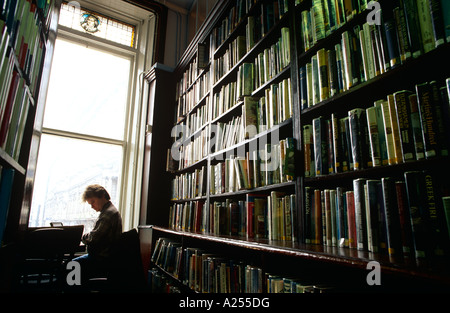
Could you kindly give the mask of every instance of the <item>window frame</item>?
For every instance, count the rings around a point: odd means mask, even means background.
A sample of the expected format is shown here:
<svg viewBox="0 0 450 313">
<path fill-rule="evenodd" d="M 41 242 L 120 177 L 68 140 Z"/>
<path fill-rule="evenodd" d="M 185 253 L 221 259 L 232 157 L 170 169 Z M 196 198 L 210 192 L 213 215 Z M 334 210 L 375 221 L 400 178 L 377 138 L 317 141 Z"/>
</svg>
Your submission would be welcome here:
<svg viewBox="0 0 450 313">
<path fill-rule="evenodd" d="M 135 46 L 131 47 L 114 42 L 60 25 L 59 24 L 56 38 L 80 44 L 130 59 L 131 63 L 129 81 L 129 87 L 125 112 L 124 134 L 123 139 L 120 140 L 49 128 L 42 125 L 41 135 L 52 135 L 109 144 L 120 145 L 123 151 L 122 166 L 119 189 L 119 201 L 116 205 L 122 215 L 124 231 L 135 227 L 139 224 L 140 212 L 140 195 L 142 180 L 144 156 L 143 152 L 145 141 L 145 127 L 147 112 L 147 100 L 145 96 L 145 90 L 143 76 L 145 68 L 149 67 L 155 58 L 154 43 L 158 37 L 156 33 L 157 25 L 157 14 L 148 10 L 148 19 L 136 21 L 135 26 Z M 129 23 L 129 15 L 123 22 Z M 146 55 L 149 48 L 151 49 L 151 55 Z M 108 15 L 108 11 L 101 14 Z M 116 14 L 110 16 L 115 19 Z"/>
</svg>

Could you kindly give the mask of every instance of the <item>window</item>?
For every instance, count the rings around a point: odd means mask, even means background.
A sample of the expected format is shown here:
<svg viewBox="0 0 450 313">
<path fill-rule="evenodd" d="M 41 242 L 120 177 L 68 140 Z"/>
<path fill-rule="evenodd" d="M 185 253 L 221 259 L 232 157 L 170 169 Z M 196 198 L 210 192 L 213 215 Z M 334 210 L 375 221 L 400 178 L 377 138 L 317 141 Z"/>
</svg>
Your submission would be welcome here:
<svg viewBox="0 0 450 313">
<path fill-rule="evenodd" d="M 59 24 L 79 31 L 85 31 L 101 38 L 107 39 L 130 47 L 134 47 L 135 35 L 135 27 L 131 25 L 111 18 L 95 12 L 80 7 L 72 4 L 62 3 L 61 6 Z"/>
<path fill-rule="evenodd" d="M 61 222 L 65 225 L 84 224 L 86 232 L 90 231 L 98 214 L 87 203 L 83 203 L 81 197 L 86 186 L 95 183 L 103 185 L 110 193 L 111 199 L 121 212 L 125 230 L 136 226 L 139 202 L 134 200 L 134 189 L 139 188 L 142 173 L 139 166 L 142 156 L 144 128 L 138 126 L 145 121 L 146 111 L 146 103 L 140 93 L 139 77 L 151 59 L 151 55 L 142 55 L 139 51 L 145 46 L 154 43 L 148 34 L 154 25 L 154 16 L 148 11 L 143 12 L 136 19 L 137 26 L 122 22 L 99 13 L 76 6 L 63 4 L 61 8 L 60 24 L 54 52 L 48 90 L 29 221 L 29 227 L 48 226 L 54 221 Z M 88 28 L 83 28 L 82 24 L 90 13 L 93 17 Z M 138 37 L 139 29 L 143 29 L 145 35 Z M 102 38 L 99 44 L 96 38 Z M 100 22 L 97 26 L 95 18 Z"/>
</svg>

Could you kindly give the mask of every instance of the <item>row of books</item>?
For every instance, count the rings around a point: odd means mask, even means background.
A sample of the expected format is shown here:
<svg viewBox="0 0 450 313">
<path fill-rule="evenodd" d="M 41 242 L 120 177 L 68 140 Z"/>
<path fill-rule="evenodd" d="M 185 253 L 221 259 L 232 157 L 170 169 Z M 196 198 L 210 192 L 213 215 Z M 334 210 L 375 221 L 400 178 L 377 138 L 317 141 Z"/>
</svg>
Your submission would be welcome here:
<svg viewBox="0 0 450 313">
<path fill-rule="evenodd" d="M 200 107 L 183 123 L 175 126 L 173 134 L 175 138 L 174 146 L 178 147 L 177 156 L 172 155 L 168 156 L 179 161 L 178 165 L 178 169 L 183 169 L 193 164 L 207 156 L 209 151 L 216 153 L 233 146 L 255 136 L 259 133 L 271 129 L 275 126 L 288 119 L 292 116 L 292 105 L 290 93 L 290 79 L 286 79 L 277 84 L 273 84 L 265 91 L 265 95 L 259 98 L 255 97 L 245 97 L 242 103 L 242 115 L 234 116 L 227 122 L 218 122 L 208 126 L 207 121 L 208 117 L 218 111 L 214 108 L 211 114 L 208 109 L 208 103 Z M 229 84 L 225 86 L 231 86 L 234 84 Z"/>
<path fill-rule="evenodd" d="M 420 9 L 416 8 L 416 2 L 405 1 L 404 8 L 390 7 L 382 12 L 383 25 L 365 23 L 361 26 L 356 26 L 351 30 L 343 32 L 341 40 L 333 49 L 321 49 L 311 57 L 311 61 L 300 67 L 301 108 L 305 109 L 348 89 L 362 82 L 367 81 L 395 67 L 412 57 L 416 57 L 424 53 L 428 52 L 446 42 L 443 23 L 443 11 L 435 8 L 441 5 L 439 1 L 429 1 L 435 10 L 430 12 L 427 0 L 417 2 L 417 6 L 425 8 Z M 420 44 L 412 45 L 413 36 L 409 35 L 411 24 L 419 21 L 420 16 L 420 24 L 415 29 L 414 35 L 421 36 Z M 403 14 L 403 10 L 408 11 L 407 20 L 418 14 L 415 20 L 406 21 Z M 410 5 L 414 7 L 412 11 L 409 7 Z"/>
<path fill-rule="evenodd" d="M 174 131 L 179 133 L 176 135 L 182 134 L 173 144 L 171 149 L 168 150 L 168 155 L 170 162 L 174 161 L 178 162 L 178 169 L 180 170 L 190 166 L 195 163 L 205 158 L 209 154 L 208 151 L 209 146 L 208 145 L 210 133 L 210 126 L 208 125 L 200 131 L 196 132 L 194 136 L 189 136 L 190 130 L 182 125 L 176 125 L 173 130 L 174 135 Z"/>
<path fill-rule="evenodd" d="M 0 245 L 2 242 L 8 214 L 10 201 L 12 193 L 12 188 L 15 174 L 15 170 L 7 167 L 2 167 L 0 164 Z"/>
<path fill-rule="evenodd" d="M 301 39 L 303 51 L 307 51 L 308 50 L 319 41 L 323 39 L 352 19 L 358 14 L 366 10 L 370 1 L 364 0 L 313 0 L 311 8 L 308 10 L 303 10 L 301 13 Z"/>
<path fill-rule="evenodd" d="M 296 210 L 295 195 L 273 191 L 269 193 L 252 193 L 246 194 L 246 200 L 237 200 L 229 199 L 214 201 L 211 200 L 209 207 L 205 204 L 205 200 L 195 200 L 182 203 L 175 203 L 170 207 L 169 222 L 169 227 L 175 230 L 217 235 L 236 236 L 247 238 L 255 238 L 291 242 L 295 242 L 298 237 L 298 215 Z"/>
<path fill-rule="evenodd" d="M 186 93 L 186 92 L 196 81 L 198 77 L 199 73 L 198 60 L 197 58 L 193 58 L 193 59 L 186 68 L 180 79 L 177 83 L 176 85 L 175 96 L 176 100 L 177 100 Z"/>
<path fill-rule="evenodd" d="M 221 161 L 210 167 L 210 194 L 219 194 L 241 190 L 247 190 L 264 186 L 292 181 L 295 175 L 294 146 L 294 140 L 291 138 L 281 139 L 277 144 L 265 144 L 262 149 L 244 152 L 242 152 L 242 156 L 227 156 L 225 160 Z"/>
<path fill-rule="evenodd" d="M 283 27 L 281 30 L 281 36 L 277 43 L 266 49 L 258 54 L 253 63 L 255 67 L 254 74 L 254 88 L 257 89 L 275 76 L 290 65 L 291 52 L 290 49 L 290 33 L 289 28 Z"/>
<path fill-rule="evenodd" d="M 241 84 L 238 84 L 238 91 L 238 96 L 247 95 L 280 72 L 290 64 L 290 47 L 289 28 L 283 27 L 280 32 L 280 36 L 278 40 L 259 54 L 253 63 L 245 63 L 239 67 L 238 81 L 243 80 Z M 217 58 L 214 64 L 214 72 L 215 82 L 217 82 L 233 68 L 242 58 L 247 52 L 248 43 L 246 41 L 249 37 L 242 36 L 238 36 L 235 40 L 230 43 L 229 47 L 221 57 Z"/>
<path fill-rule="evenodd" d="M 284 15 L 288 10 L 288 2 L 285 0 L 267 0 L 263 1 L 251 0 L 236 0 L 236 5 L 229 10 L 228 16 L 225 16 L 221 23 L 213 31 L 212 36 L 215 47 L 219 47 L 231 34 L 244 19 L 251 9 L 254 13 L 247 17 L 246 32 L 246 36 L 248 39 L 247 50 L 251 49 L 255 43 L 259 41 Z"/>
<path fill-rule="evenodd" d="M 339 28 L 358 14 L 366 10 L 368 1 L 366 0 L 313 0 L 311 8 L 308 10 L 303 10 L 301 13 L 301 40 L 303 51 L 307 51 L 319 41 L 323 39 Z"/>
<path fill-rule="evenodd" d="M 255 126 L 257 133 L 268 129 L 290 118 L 292 114 L 291 83 L 290 78 L 286 78 L 279 83 L 272 84 L 266 88 L 262 97 L 251 96 L 253 90 L 246 92 L 249 95 L 238 96 L 238 91 L 236 87 L 237 82 L 232 82 L 221 87 L 220 91 L 214 94 L 211 117 L 213 119 L 218 117 L 243 101 L 245 109 L 243 109 L 246 115 L 245 120 L 245 126 Z"/>
<path fill-rule="evenodd" d="M 206 71 L 199 76 L 197 80 L 193 83 L 192 87 L 186 92 L 179 90 L 181 83 L 178 83 L 177 88 L 176 99 L 177 103 L 176 106 L 176 112 L 177 120 L 180 120 L 192 111 L 205 96 L 208 93 L 210 84 L 210 71 Z"/>
<path fill-rule="evenodd" d="M 171 199 L 174 200 L 189 199 L 194 198 L 201 197 L 206 195 L 206 190 L 207 182 L 206 180 L 207 170 L 205 166 L 195 169 L 191 172 L 184 173 L 179 175 L 175 176 L 171 183 Z"/>
<path fill-rule="evenodd" d="M 270 85 L 265 91 L 264 96 L 260 97 L 243 97 L 242 115 L 233 117 L 231 121 L 224 123 L 219 121 L 216 125 L 215 130 L 214 152 L 218 152 L 232 146 L 246 139 L 252 138 L 259 133 L 270 129 L 288 119 L 292 116 L 291 88 L 290 79 L 285 79 L 279 83 Z M 219 105 L 219 110 L 224 106 Z M 217 112 L 214 108 L 212 112 Z"/>
<path fill-rule="evenodd" d="M 269 273 L 265 273 L 261 267 L 247 264 L 241 260 L 235 260 L 229 257 L 208 252 L 202 249 L 189 247 L 183 248 L 181 244 L 170 239 L 161 237 L 157 239 L 155 249 L 152 254 L 152 261 L 192 290 L 201 293 L 320 293 L 331 292 L 334 288 L 330 285 L 325 285 L 311 282 L 296 278 L 289 278 Z M 169 292 L 179 292 L 179 288 L 173 288 L 173 283 L 170 282 L 165 284 L 165 289 Z M 157 275 L 156 279 L 160 280 L 162 275 L 153 269 L 151 275 Z M 159 286 L 163 285 L 159 282 Z"/>
<path fill-rule="evenodd" d="M 10 85 L 9 86 L 7 101 L 1 105 L 0 128 L 0 147 L 15 160 L 18 161 L 22 145 L 29 108 L 31 104 L 31 97 L 27 89 L 25 80 L 17 71 L 13 71 Z"/>
<path fill-rule="evenodd" d="M 36 85 L 39 74 L 41 63 L 43 56 L 43 44 L 40 37 L 41 27 L 40 19 L 37 5 L 30 0 L 10 0 L 4 2 L 3 11 L 4 13 L 1 27 L 2 29 L 2 36 L 4 36 L 5 26 L 8 37 L 8 44 L 5 51 L 1 51 L 3 59 L 5 54 L 9 54 L 11 48 L 14 52 L 17 60 L 17 65 L 26 79 L 32 93 L 35 94 L 37 86 Z"/>
<path fill-rule="evenodd" d="M 402 1 L 398 0 L 382 2 L 379 12 L 376 5 L 369 5 L 370 1 L 322 0 L 314 0 L 310 10 L 301 11 L 302 22 L 301 27 L 303 50 L 306 51 L 319 41 L 324 38 L 360 13 L 366 14 L 365 9 L 370 10 L 368 19 L 372 19 L 375 14 L 383 13 L 379 18 L 377 27 L 388 46 L 384 48 L 387 55 L 395 55 L 403 59 L 402 55 L 407 58 L 411 56 L 415 57 L 445 42 L 449 38 L 450 32 L 448 27 L 449 19 L 449 5 L 447 1 L 434 0 Z M 376 17 L 374 22 L 378 21 Z"/>
<path fill-rule="evenodd" d="M 432 81 L 415 85 L 415 93 L 405 90 L 399 91 L 375 102 L 373 106 L 366 109 L 357 108 L 349 111 L 347 117 L 337 117 L 333 112 L 330 118 L 318 117 L 313 119 L 311 124 L 303 125 L 305 172 L 306 177 L 318 176 L 385 165 L 391 165 L 418 160 L 448 156 L 450 133 L 450 120 L 448 95 L 450 90 L 450 80 L 446 79 L 446 86 L 439 87 L 438 82 Z"/>
<path fill-rule="evenodd" d="M 305 231 L 307 243 L 320 244 L 331 246 L 348 247 L 370 252 L 387 254 L 398 262 L 402 258 L 415 258 L 419 259 L 436 257 L 447 255 L 450 249 L 448 228 L 450 221 L 448 213 L 448 206 L 444 208 L 445 202 L 448 197 L 442 198 L 441 194 L 448 191 L 440 191 L 437 185 L 438 180 L 434 179 L 430 173 L 425 171 L 406 171 L 402 180 L 387 177 L 376 179 L 357 178 L 353 180 L 353 189 L 347 189 L 341 186 L 334 189 L 316 189 L 312 187 L 305 187 Z"/>
<path fill-rule="evenodd" d="M 20 74 L 15 66 L 16 58 L 14 54 L 14 50 L 10 49 L 9 42 L 10 44 L 7 26 L 0 19 L 0 28 L 2 28 L 2 36 L 0 46 L 0 76 L 3 83 L 0 89 L 0 147 L 16 160 L 18 160 L 27 116 L 30 103 L 30 96 L 25 78 Z"/>
<path fill-rule="evenodd" d="M 186 139 L 191 136 L 198 131 L 208 124 L 211 119 L 211 106 L 209 103 L 209 96 L 206 96 L 204 104 L 200 105 L 196 109 L 186 116 L 186 118 L 176 126 L 180 128 L 181 132 L 183 133 L 183 137 Z"/>
</svg>

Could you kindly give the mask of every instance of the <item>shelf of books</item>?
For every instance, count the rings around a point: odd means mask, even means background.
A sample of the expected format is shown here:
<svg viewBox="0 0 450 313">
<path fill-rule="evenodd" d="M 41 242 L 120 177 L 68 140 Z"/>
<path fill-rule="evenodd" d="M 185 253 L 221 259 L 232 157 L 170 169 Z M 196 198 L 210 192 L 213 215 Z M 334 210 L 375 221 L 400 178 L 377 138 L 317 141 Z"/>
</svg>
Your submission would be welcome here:
<svg viewBox="0 0 450 313">
<path fill-rule="evenodd" d="M 44 58 L 46 53 L 46 45 L 50 21 L 52 17 L 53 0 L 4 0 L 2 4 L 0 15 L 0 77 L 1 81 L 0 94 L 0 184 L 1 188 L 0 197 L 0 241 L 2 240 L 11 200 L 11 196 L 14 192 L 15 177 L 24 177 L 26 172 L 29 147 L 24 147 L 30 144 L 24 142 L 29 137 L 26 133 L 33 129 L 34 117 L 35 107 L 38 99 Z M 15 194 L 22 194 L 22 191 Z"/>
<path fill-rule="evenodd" d="M 192 248 L 200 248 L 198 260 L 220 272 L 220 263 L 208 258 L 211 242 L 240 251 L 238 264 L 226 257 L 226 270 L 235 269 L 242 275 L 255 272 L 258 291 L 280 290 L 283 279 L 298 276 L 288 267 L 273 271 L 278 279 L 269 281 L 272 260 L 303 262 L 329 273 L 328 269 L 351 271 L 366 284 L 359 271 L 372 261 L 378 262 L 384 272 L 393 277 L 401 276 L 403 281 L 427 279 L 432 283 L 450 286 L 450 272 L 445 266 L 450 252 L 449 213 L 450 186 L 446 180 L 449 174 L 450 114 L 450 69 L 448 57 L 450 51 L 449 10 L 446 1 L 335 1 L 317 0 L 293 1 L 239 1 L 218 5 L 215 19 L 210 18 L 204 34 L 189 46 L 191 58 L 178 68 L 174 144 L 168 154 L 168 169 L 172 178 L 171 197 L 167 224 L 152 227 L 161 240 L 155 239 L 153 254 L 154 276 L 159 277 L 164 272 L 196 292 L 212 292 L 211 286 L 191 279 L 205 276 L 192 271 Z M 242 284 L 224 283 L 228 291 L 245 291 L 255 287 L 243 278 Z M 166 245 L 173 249 L 174 263 L 166 264 L 157 256 Z M 335 283 L 324 284 L 319 273 L 312 286 L 337 287 L 338 274 L 334 271 Z M 255 250 L 266 255 L 255 262 L 247 262 Z M 303 287 L 287 284 L 289 290 Z"/>
</svg>

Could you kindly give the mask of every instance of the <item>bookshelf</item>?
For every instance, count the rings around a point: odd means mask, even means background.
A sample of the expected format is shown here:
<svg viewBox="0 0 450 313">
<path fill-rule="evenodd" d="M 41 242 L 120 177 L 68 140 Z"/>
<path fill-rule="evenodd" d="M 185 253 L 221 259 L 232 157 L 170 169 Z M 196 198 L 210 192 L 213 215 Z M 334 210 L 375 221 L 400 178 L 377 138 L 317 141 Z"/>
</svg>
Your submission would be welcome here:
<svg viewBox="0 0 450 313">
<path fill-rule="evenodd" d="M 32 184 L 36 162 L 39 139 L 39 133 L 42 122 L 48 78 L 50 68 L 59 9 L 59 1 L 25 0 L 18 1 L 4 1 L 0 23 L 2 31 L 1 61 L 2 69 L 2 112 L 1 116 L 2 130 L 2 141 L 0 151 L 0 160 L 2 188 L 1 219 L 2 248 L 18 239 L 19 231 L 27 228 L 29 209 L 27 202 L 31 201 Z"/>
<path fill-rule="evenodd" d="M 376 291 L 421 290 L 422 283 L 434 290 L 449 290 L 450 274 L 445 265 L 448 260 L 448 238 L 446 224 L 432 224 L 435 220 L 445 221 L 442 197 L 448 196 L 449 157 L 444 146 L 448 144 L 448 134 L 444 135 L 435 156 L 422 157 L 414 150 L 411 159 L 403 158 L 403 154 L 388 158 L 388 145 L 379 143 L 380 136 L 386 138 L 383 110 L 389 113 L 389 100 L 394 106 L 394 120 L 399 124 L 395 106 L 404 90 L 410 90 L 419 107 L 427 98 L 415 88 L 425 82 L 446 99 L 446 79 L 450 76 L 448 55 L 450 47 L 443 30 L 430 21 L 438 11 L 421 9 L 429 18 L 427 26 L 417 24 L 418 32 L 411 35 L 403 13 L 412 2 L 380 1 L 382 26 L 369 26 L 367 17 L 372 11 L 365 1 L 241 1 L 217 4 L 175 69 L 174 78 L 177 87 L 174 124 L 179 130 L 173 142 L 191 159 L 169 163 L 167 175 L 172 178 L 171 199 L 167 199 L 166 223 L 149 223 L 140 228 L 142 237 L 151 236 L 144 249 L 154 252 L 160 238 L 166 238 L 177 247 L 182 266 L 176 275 L 148 255 L 146 262 L 182 285 L 186 285 L 186 266 L 190 249 L 199 249 L 199 257 L 214 254 L 233 260 L 261 270 L 263 291 L 267 291 L 274 276 L 300 280 L 305 279 L 317 287 L 308 292 L 323 292 L 332 290 L 370 292 Z M 409 242 L 400 242 L 406 225 L 421 230 L 398 210 L 413 205 L 411 188 L 419 185 L 407 183 L 423 171 L 431 175 L 419 178 L 420 184 L 434 184 L 429 194 L 436 201 L 420 204 L 440 214 L 437 219 L 433 216 L 426 232 L 437 228 L 435 239 L 421 239 L 409 233 Z M 372 288 L 366 283 L 367 265 L 371 260 L 380 263 L 383 283 Z M 360 108 L 357 135 L 364 134 L 362 140 L 351 134 L 350 114 Z M 229 129 L 233 139 L 216 150 L 222 129 Z M 251 101 L 259 114 L 256 122 L 248 118 L 247 109 Z M 371 128 L 367 126 L 367 112 L 375 113 L 380 122 Z M 426 144 L 423 133 L 418 133 L 413 149 Z M 439 237 L 445 241 L 432 252 L 430 243 Z M 266 111 L 278 117 L 271 120 L 261 118 Z M 400 151 L 405 151 L 405 137 L 398 141 Z M 328 15 L 334 4 L 340 4 L 335 15 Z M 420 240 L 425 240 L 425 256 L 420 250 Z M 315 29 L 305 22 L 309 19 L 318 24 Z M 260 32 L 249 32 L 255 25 L 259 25 Z M 208 55 L 207 61 L 199 57 L 200 52 Z M 280 167 L 269 168 L 274 159 Z M 423 37 L 423 41 L 414 41 L 417 34 Z M 196 125 L 194 115 L 203 117 Z M 418 121 L 416 129 L 427 126 Z M 448 108 L 441 112 L 448 119 Z M 265 176 L 255 184 L 257 175 Z M 280 9 L 271 12 L 271 4 Z M 441 246 L 447 256 L 440 256 Z M 362 156 L 364 162 L 353 163 Z M 260 173 L 252 172 L 259 165 Z M 204 292 L 188 285 L 193 291 Z M 186 129 L 195 124 L 194 131 Z M 338 155 L 334 147 L 342 149 Z M 265 24 L 254 24 L 255 19 Z M 363 142 L 365 150 L 358 148 Z"/>
</svg>

